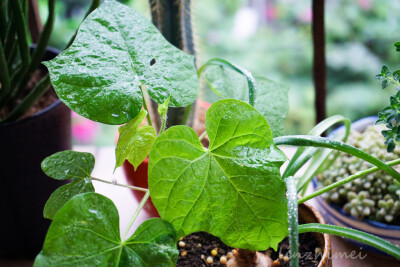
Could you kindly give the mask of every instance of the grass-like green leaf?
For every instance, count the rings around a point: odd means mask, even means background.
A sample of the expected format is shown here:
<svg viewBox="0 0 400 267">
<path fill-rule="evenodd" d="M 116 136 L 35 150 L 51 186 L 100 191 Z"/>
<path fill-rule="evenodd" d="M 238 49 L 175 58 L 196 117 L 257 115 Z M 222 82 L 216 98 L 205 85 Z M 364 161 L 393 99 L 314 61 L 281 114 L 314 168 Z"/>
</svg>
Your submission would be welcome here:
<svg viewBox="0 0 400 267">
<path fill-rule="evenodd" d="M 43 248 L 34 263 L 34 267 L 49 266 L 119 266 L 123 267 L 128 266 L 175 266 L 179 252 L 176 247 L 176 234 L 172 226 L 167 222 L 158 218 L 148 220 L 138 227 L 134 234 L 126 240 L 121 240 L 120 236 L 118 211 L 112 201 L 102 195 L 94 193 L 87 193 L 74 196 L 55 216 L 47 234 Z"/>
<path fill-rule="evenodd" d="M 314 223 L 306 224 L 299 225 L 299 233 L 313 232 L 324 233 L 335 235 L 352 239 L 374 247 L 395 257 L 400 260 L 400 247 L 397 246 L 387 241 L 373 235 L 360 231 L 348 228 L 338 226 L 322 224 Z"/>
<path fill-rule="evenodd" d="M 150 151 L 151 146 L 156 138 L 156 130 L 151 126 L 146 125 L 138 128 L 146 116 L 146 111 L 142 110 L 135 118 L 123 126 L 119 127 L 119 137 L 115 152 L 116 158 L 116 164 L 115 168 L 120 167 L 126 159 L 133 165 L 135 169 L 139 166 L 148 155 Z"/>
<path fill-rule="evenodd" d="M 333 140 L 326 138 L 310 136 L 295 135 L 293 136 L 285 136 L 274 138 L 275 143 L 278 145 L 289 145 L 300 146 L 319 147 L 328 148 L 347 153 L 353 155 L 366 161 L 376 166 L 390 175 L 399 182 L 400 180 L 400 174 L 388 165 L 376 158 L 356 148 L 339 141 Z"/>
<path fill-rule="evenodd" d="M 188 127 L 184 126 L 171 127 L 157 138 L 150 152 L 149 173 L 149 187 L 152 199 L 162 218 L 171 221 L 180 236 L 197 231 L 206 231 L 219 237 L 229 246 L 258 250 L 276 246 L 288 234 L 286 187 L 280 176 L 279 168 L 286 159 L 282 152 L 274 145 L 271 131 L 265 118 L 250 105 L 238 100 L 219 100 L 211 106 L 206 115 L 206 129 L 210 142 L 209 150 L 203 148 L 196 133 Z"/>
<path fill-rule="evenodd" d="M 108 0 L 103 3 L 82 22 L 75 39 L 71 46 L 54 59 L 44 63 L 48 67 L 52 84 L 61 100 L 77 113 L 92 120 L 108 124 L 122 124 L 131 120 L 140 112 L 142 105 L 142 96 L 139 85 L 145 84 L 150 97 L 158 103 L 163 103 L 170 96 L 170 106 L 178 107 L 187 106 L 194 101 L 198 93 L 198 80 L 194 64 L 194 57 L 185 53 L 167 42 L 153 24 L 140 14 L 126 6 L 113 0 Z"/>
</svg>

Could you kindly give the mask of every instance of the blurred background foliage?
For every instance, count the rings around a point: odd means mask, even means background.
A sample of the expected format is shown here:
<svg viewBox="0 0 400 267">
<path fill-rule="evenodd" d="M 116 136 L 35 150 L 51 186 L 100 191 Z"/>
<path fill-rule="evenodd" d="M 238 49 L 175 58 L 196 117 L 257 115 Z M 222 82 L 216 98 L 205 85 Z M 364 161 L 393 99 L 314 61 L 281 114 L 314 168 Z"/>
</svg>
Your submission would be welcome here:
<svg viewBox="0 0 400 267">
<path fill-rule="evenodd" d="M 198 61 L 199 65 L 213 57 L 221 57 L 246 68 L 256 75 L 264 76 L 283 84 L 290 86 L 289 96 L 290 108 L 285 127 L 287 134 L 305 134 L 315 123 L 312 69 L 311 0 L 192 0 L 193 24 Z M 383 63 L 398 69 L 399 59 L 392 44 L 400 39 L 398 35 L 400 28 L 400 2 L 396 0 L 379 1 L 375 0 L 326 0 L 325 15 L 327 66 L 327 115 L 341 114 L 354 120 L 369 115 L 375 115 L 387 104 L 389 96 L 393 94 L 392 90 L 381 91 L 379 82 L 373 79 L 374 74 L 378 73 Z M 57 17 L 54 33 L 51 38 L 51 45 L 62 49 L 79 24 L 89 4 L 90 0 L 57 0 Z M 94 142 L 98 144 L 109 144 L 113 139 L 108 136 L 115 134 L 115 127 L 93 125 L 89 127 L 101 127 L 101 131 L 93 131 L 93 138 L 75 139 L 78 143 Z M 148 0 L 127 0 L 122 2 L 134 8 L 150 19 Z M 202 99 L 213 103 L 217 98 L 209 88 L 204 87 L 201 93 Z M 43 22 L 47 16 L 47 0 L 38 0 Z M 75 122 L 86 124 L 81 118 L 76 117 Z"/>
</svg>

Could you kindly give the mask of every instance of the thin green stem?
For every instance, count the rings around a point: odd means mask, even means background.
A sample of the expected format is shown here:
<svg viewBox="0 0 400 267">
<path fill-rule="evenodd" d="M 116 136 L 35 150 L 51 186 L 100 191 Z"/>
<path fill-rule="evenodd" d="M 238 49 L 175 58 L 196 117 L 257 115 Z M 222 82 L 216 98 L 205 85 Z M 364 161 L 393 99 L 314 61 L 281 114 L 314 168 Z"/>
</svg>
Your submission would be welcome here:
<svg viewBox="0 0 400 267">
<path fill-rule="evenodd" d="M 315 197 L 320 195 L 333 189 L 341 186 L 347 183 L 359 178 L 364 177 L 369 174 L 373 173 L 380 170 L 381 169 L 377 167 L 373 167 L 366 170 L 360 171 L 355 174 L 341 180 L 316 191 L 311 194 L 304 197 L 299 200 L 298 199 L 298 204 L 300 204 Z M 390 166 L 400 164 L 400 159 L 397 159 L 386 163 Z"/>
<path fill-rule="evenodd" d="M 198 77 L 200 77 L 203 71 L 208 67 L 213 65 L 222 66 L 228 68 L 237 72 L 245 76 L 247 80 L 249 93 L 249 104 L 254 107 L 255 103 L 256 93 L 256 85 L 255 80 L 252 74 L 247 70 L 232 63 L 222 59 L 218 58 L 213 58 L 209 60 L 197 70 Z"/>
<path fill-rule="evenodd" d="M 140 85 L 139 87 L 140 87 L 142 93 L 143 105 L 144 108 L 146 112 L 146 116 L 148 123 L 148 125 L 152 126 L 152 123 L 148 108 L 146 102 L 145 94 L 145 90 L 144 85 Z"/>
<path fill-rule="evenodd" d="M 207 134 L 207 133 L 205 130 L 199 137 L 199 139 L 200 141 L 204 139 Z"/>
<path fill-rule="evenodd" d="M 162 117 L 162 123 L 159 133 L 160 135 L 163 131 L 164 132 L 166 125 L 166 120 L 167 122 L 166 115 L 163 119 Z"/>
<path fill-rule="evenodd" d="M 99 178 L 91 177 L 92 180 L 94 180 L 105 183 L 114 185 L 122 187 L 129 188 L 135 190 L 141 191 L 143 192 L 147 192 L 148 190 L 149 189 L 133 186 L 127 185 L 109 181 L 105 180 Z"/>
<path fill-rule="evenodd" d="M 291 177 L 286 178 L 285 181 L 287 188 L 288 210 L 289 233 L 290 255 L 290 267 L 298 267 L 299 265 L 298 241 L 299 237 L 298 226 L 298 211 L 297 196 L 296 183 L 292 175 Z"/>
<path fill-rule="evenodd" d="M 321 147 L 328 148 L 347 153 L 353 155 L 366 161 L 376 166 L 390 175 L 400 183 L 400 174 L 388 165 L 378 159 L 363 151 L 339 141 L 334 140 L 326 138 L 310 136 L 296 135 L 291 136 L 283 136 L 274 138 L 275 145 L 291 145 L 298 146 L 317 147 Z"/>
<path fill-rule="evenodd" d="M 385 77 L 392 82 L 397 86 L 399 86 L 400 84 L 399 82 L 388 76 L 389 77 Z"/>
<path fill-rule="evenodd" d="M 132 226 L 140 212 L 148 199 L 150 195 L 150 193 L 151 192 L 147 191 L 141 201 L 135 212 L 129 222 L 127 227 L 126 228 L 122 237 L 123 240 L 126 240 L 127 235 Z"/>
<path fill-rule="evenodd" d="M 314 223 L 306 224 L 299 225 L 299 233 L 313 232 L 330 234 L 352 239 L 358 241 L 376 248 L 400 260 L 400 248 L 394 244 L 373 235 L 360 231 L 348 228 L 331 225 L 322 224 Z"/>
</svg>

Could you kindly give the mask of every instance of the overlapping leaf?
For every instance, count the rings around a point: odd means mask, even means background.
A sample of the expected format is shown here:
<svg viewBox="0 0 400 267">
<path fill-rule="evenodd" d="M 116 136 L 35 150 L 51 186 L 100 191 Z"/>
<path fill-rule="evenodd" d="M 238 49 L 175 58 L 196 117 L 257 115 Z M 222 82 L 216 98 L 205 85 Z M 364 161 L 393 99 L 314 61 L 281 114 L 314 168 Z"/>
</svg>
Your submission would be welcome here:
<svg viewBox="0 0 400 267">
<path fill-rule="evenodd" d="M 203 148 L 195 132 L 190 128 L 183 126 L 172 127 L 158 137 L 150 151 L 149 176 L 149 187 L 152 199 L 162 218 L 171 221 L 180 236 L 197 231 L 206 231 L 219 237 L 229 246 L 258 250 L 274 247 L 287 235 L 287 200 L 285 196 L 286 187 L 280 176 L 279 168 L 286 158 L 274 145 L 271 131 L 265 118 L 251 106 L 241 101 L 229 99 L 219 101 L 212 105 L 206 114 L 206 130 L 210 140 L 209 150 Z"/>
<path fill-rule="evenodd" d="M 86 193 L 74 197 L 56 214 L 47 234 L 43 249 L 35 261 L 34 267 L 49 266 L 134 266 L 175 266 L 178 255 L 178 251 L 176 247 L 176 234 L 172 226 L 167 222 L 158 218 L 147 220 L 141 225 L 129 239 L 122 241 L 120 237 L 118 212 L 111 200 L 99 194 L 93 193 Z"/>
<path fill-rule="evenodd" d="M 146 111 L 142 110 L 136 117 L 125 125 L 119 128 L 119 137 L 115 153 L 116 157 L 116 168 L 121 166 L 126 159 L 133 165 L 135 169 L 139 166 L 148 155 L 151 147 L 157 135 L 155 129 L 151 126 L 145 125 L 139 128 L 138 127 L 142 122 L 146 115 Z"/>
<path fill-rule="evenodd" d="M 169 106 L 186 106 L 194 101 L 198 92 L 198 83 L 193 56 L 187 54 L 168 43 L 151 22 L 132 9 L 113 0 L 107 0 L 86 18 L 81 25 L 76 38 L 71 46 L 54 59 L 44 63 L 48 67 L 52 84 L 61 100 L 77 113 L 92 120 L 108 124 L 122 124 L 131 120 L 139 113 L 142 106 L 142 96 L 139 86 L 145 84 L 151 98 L 161 104 L 171 95 Z"/>
<path fill-rule="evenodd" d="M 62 208 L 67 201 L 76 195 L 88 192 L 94 192 L 94 188 L 90 179 L 92 171 L 94 167 L 95 160 L 92 154 L 83 152 L 69 151 L 61 151 L 50 156 L 43 160 L 41 166 L 44 173 L 54 179 L 62 180 L 73 179 L 71 183 L 64 185 L 55 190 L 47 201 L 43 211 L 44 218 L 52 219 L 60 208 Z"/>
<path fill-rule="evenodd" d="M 289 109 L 288 100 L 288 87 L 263 77 L 257 76 L 255 77 L 256 85 L 256 90 L 255 107 L 267 120 L 272 131 L 274 137 L 283 135 L 284 131 L 283 124 Z M 248 102 L 248 88 L 245 77 L 229 69 L 219 66 L 210 66 L 205 73 L 205 77 L 210 87 L 222 98 L 232 98 Z"/>
</svg>

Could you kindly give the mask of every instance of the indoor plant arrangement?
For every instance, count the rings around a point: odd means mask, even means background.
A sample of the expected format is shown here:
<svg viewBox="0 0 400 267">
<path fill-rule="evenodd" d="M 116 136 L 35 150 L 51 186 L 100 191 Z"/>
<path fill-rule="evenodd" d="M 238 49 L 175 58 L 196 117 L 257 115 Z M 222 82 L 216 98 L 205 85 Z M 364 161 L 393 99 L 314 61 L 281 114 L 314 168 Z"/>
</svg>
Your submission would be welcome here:
<svg viewBox="0 0 400 267">
<path fill-rule="evenodd" d="M 40 250 L 50 222 L 40 217 L 44 205 L 48 197 L 54 190 L 65 182 L 48 180 L 38 166 L 44 158 L 58 151 L 71 148 L 70 127 L 70 110 L 58 99 L 56 93 L 50 89 L 50 80 L 45 67 L 39 63 L 43 61 L 53 59 L 60 51 L 47 47 L 55 19 L 55 0 L 48 1 L 48 17 L 40 35 L 36 36 L 32 27 L 28 27 L 28 15 L 31 11 L 28 7 L 28 1 L 6 1 L 0 1 L 0 132 L 1 160 L 0 167 L 3 180 L 0 197 L 1 208 L 8 219 L 0 222 L 0 256 L 10 258 L 33 258 Z M 93 1 L 90 13 L 101 1 Z M 17 241 L 23 238 L 27 242 L 23 243 Z M 31 39 L 37 43 L 31 45 Z"/>
<path fill-rule="evenodd" d="M 130 187 L 146 192 L 130 223 L 134 221 L 150 195 L 161 217 L 145 221 L 131 237 L 126 238 L 130 225 L 120 238 L 118 213 L 111 200 L 94 192 L 91 180 L 106 181 L 91 176 L 95 160 L 91 154 L 68 151 L 59 152 L 42 161 L 42 169 L 50 177 L 61 180 L 72 179 L 72 183 L 62 186 L 53 193 L 44 208 L 44 216 L 53 220 L 41 252 L 35 260 L 35 266 L 72 265 L 91 266 L 104 265 L 127 266 L 174 266 L 178 256 L 177 242 L 179 238 L 197 231 L 205 231 L 218 237 L 229 246 L 251 251 L 252 255 L 257 255 L 255 251 L 274 247 L 289 234 L 291 251 L 290 256 L 291 266 L 298 266 L 298 234 L 305 232 L 319 232 L 337 234 L 365 242 L 400 259 L 400 249 L 394 245 L 371 235 L 350 229 L 320 224 L 298 224 L 298 204 L 308 199 L 297 199 L 297 194 L 315 173 L 328 153 L 324 148 L 339 150 L 360 157 L 388 173 L 400 182 L 400 174 L 378 159 L 339 141 L 317 137 L 334 123 L 343 122 L 349 127 L 349 121 L 340 116 L 334 116 L 317 125 L 307 136 L 279 136 L 279 129 L 271 125 L 281 126 L 282 112 L 277 116 L 262 116 L 281 109 L 279 105 L 261 105 L 257 94 L 268 95 L 266 103 L 278 104 L 274 95 L 280 88 L 275 85 L 270 88 L 264 87 L 247 71 L 221 59 L 212 59 L 196 72 L 192 57 L 170 45 L 148 21 L 134 11 L 115 1 L 106 1 L 83 22 L 72 46 L 53 60 L 44 63 L 49 69 L 51 81 L 60 99 L 77 113 L 95 121 L 110 124 L 122 124 L 116 151 L 116 168 L 127 158 L 136 168 L 149 155 L 149 189 Z M 240 100 L 224 99 L 212 104 L 206 115 L 206 131 L 200 137 L 188 126 L 175 126 L 165 130 L 167 107 L 189 105 L 197 98 L 198 78 L 206 68 L 215 65 L 236 71 L 246 77 L 249 91 L 248 104 Z M 158 110 L 163 122 L 159 132 L 153 128 L 147 109 L 148 97 L 160 104 Z M 276 147 L 281 144 L 301 146 L 281 177 L 279 168 L 288 158 Z M 318 155 L 304 176 L 297 181 L 292 177 L 314 154 Z M 203 148 L 200 140 L 208 135 L 209 148 Z M 146 117 L 149 125 L 137 128 Z M 333 186 L 317 191 L 314 196 L 325 192 Z M 257 111 L 257 104 L 266 110 Z"/>
</svg>

